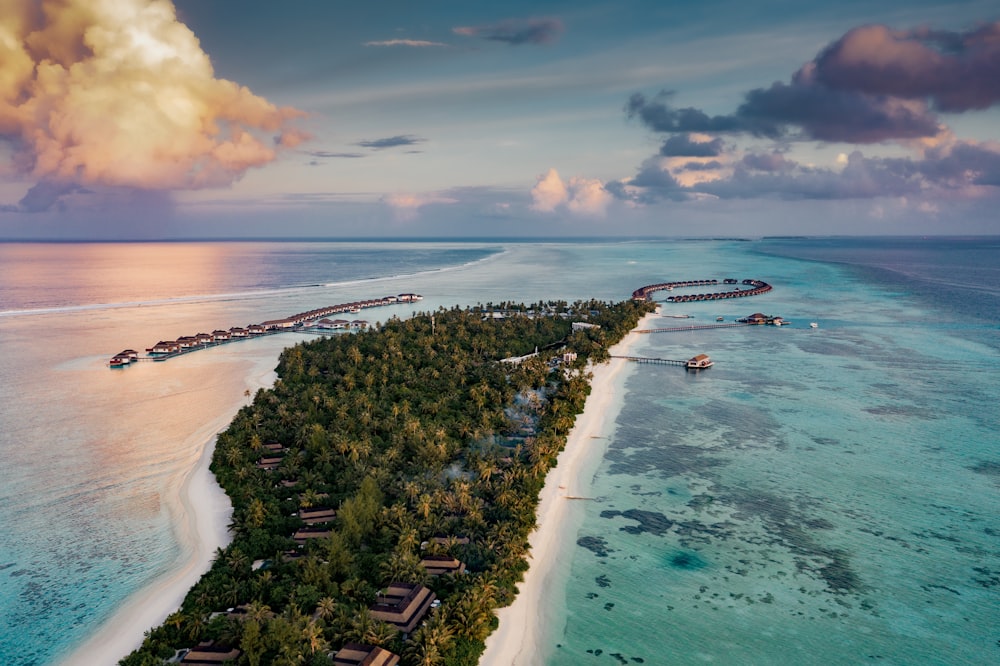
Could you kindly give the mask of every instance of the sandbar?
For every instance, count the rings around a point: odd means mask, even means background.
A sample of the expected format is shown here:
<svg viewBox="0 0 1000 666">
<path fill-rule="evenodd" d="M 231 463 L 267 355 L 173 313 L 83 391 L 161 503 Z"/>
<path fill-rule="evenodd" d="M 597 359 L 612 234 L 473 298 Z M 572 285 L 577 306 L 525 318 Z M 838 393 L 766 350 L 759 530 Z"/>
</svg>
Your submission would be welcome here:
<svg viewBox="0 0 1000 666">
<path fill-rule="evenodd" d="M 146 631 L 162 624 L 169 615 L 179 609 L 187 593 L 210 567 L 217 550 L 228 545 L 232 539 L 229 531 L 232 509 L 229 498 L 218 484 L 209 468 L 213 455 L 216 435 L 227 427 L 241 406 L 245 404 L 245 397 L 212 422 L 202 426 L 191 436 L 203 444 L 195 466 L 183 476 L 178 495 L 170 509 L 184 558 L 163 577 L 131 596 L 99 630 L 59 662 L 65 666 L 81 664 L 115 664 L 141 645 Z M 251 359 L 252 368 L 244 380 L 249 391 L 272 387 L 277 377 L 274 371 L 279 350 L 267 350 Z"/>
</svg>

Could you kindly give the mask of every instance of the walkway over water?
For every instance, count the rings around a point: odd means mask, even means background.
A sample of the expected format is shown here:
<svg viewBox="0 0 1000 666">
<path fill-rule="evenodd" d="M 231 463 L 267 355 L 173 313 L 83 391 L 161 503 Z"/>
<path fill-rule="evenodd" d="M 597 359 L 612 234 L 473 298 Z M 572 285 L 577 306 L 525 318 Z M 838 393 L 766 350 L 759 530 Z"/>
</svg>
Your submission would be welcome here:
<svg viewBox="0 0 1000 666">
<path fill-rule="evenodd" d="M 613 355 L 609 358 L 618 359 L 622 359 L 643 364 L 653 364 L 679 366 L 687 366 L 688 361 L 648 357 L 628 356 L 619 356 Z"/>
<path fill-rule="evenodd" d="M 768 283 L 755 279 L 744 279 L 741 283 L 750 289 L 741 289 L 737 286 L 733 289 L 728 291 L 698 294 L 691 294 L 671 296 L 666 299 L 667 302 L 687 302 L 717 300 L 748 297 L 765 293 L 771 291 L 772 287 Z M 652 300 L 651 294 L 657 291 L 696 286 L 710 286 L 719 284 L 719 280 L 714 279 L 706 280 L 691 280 L 659 283 L 645 286 L 635 290 L 632 295 L 632 299 L 643 300 Z M 726 278 L 722 283 L 730 285 L 738 285 L 739 281 L 732 278 Z"/>
<path fill-rule="evenodd" d="M 723 323 L 713 324 L 695 325 L 676 327 L 667 327 L 651 329 L 639 329 L 634 332 L 642 334 L 668 332 L 673 332 L 699 330 L 704 330 L 750 326 L 750 323 L 737 322 L 739 323 Z"/>
</svg>

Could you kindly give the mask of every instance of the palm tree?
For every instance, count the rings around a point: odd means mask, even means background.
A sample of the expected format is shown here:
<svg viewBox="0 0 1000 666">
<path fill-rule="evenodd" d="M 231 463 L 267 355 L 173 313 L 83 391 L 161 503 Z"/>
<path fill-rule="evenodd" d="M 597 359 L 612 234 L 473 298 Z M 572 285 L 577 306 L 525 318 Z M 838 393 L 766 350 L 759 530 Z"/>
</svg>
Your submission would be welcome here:
<svg viewBox="0 0 1000 666">
<path fill-rule="evenodd" d="M 315 654 L 318 651 L 326 650 L 329 646 L 324 636 L 322 627 L 313 621 L 309 621 L 302 631 L 302 637 L 306 644 L 311 654 Z"/>
<path fill-rule="evenodd" d="M 313 617 L 327 621 L 333 617 L 337 608 L 337 602 L 331 597 L 323 597 L 317 604 L 316 610 Z"/>
</svg>

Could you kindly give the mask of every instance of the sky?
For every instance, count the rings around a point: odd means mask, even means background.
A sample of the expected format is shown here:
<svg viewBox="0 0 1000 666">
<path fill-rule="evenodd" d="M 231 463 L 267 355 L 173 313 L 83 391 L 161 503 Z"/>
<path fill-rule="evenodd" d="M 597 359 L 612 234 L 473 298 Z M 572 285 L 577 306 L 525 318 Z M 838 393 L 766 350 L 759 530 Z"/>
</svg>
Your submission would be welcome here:
<svg viewBox="0 0 1000 666">
<path fill-rule="evenodd" d="M 671 236 L 999 234 L 1000 226 L 1000 10 L 995 1 L 843 0 L 839 2 L 714 0 L 688 3 L 642 0 L 476 3 L 466 1 L 183 0 L 0 0 L 0 239 L 72 239 Z"/>
</svg>

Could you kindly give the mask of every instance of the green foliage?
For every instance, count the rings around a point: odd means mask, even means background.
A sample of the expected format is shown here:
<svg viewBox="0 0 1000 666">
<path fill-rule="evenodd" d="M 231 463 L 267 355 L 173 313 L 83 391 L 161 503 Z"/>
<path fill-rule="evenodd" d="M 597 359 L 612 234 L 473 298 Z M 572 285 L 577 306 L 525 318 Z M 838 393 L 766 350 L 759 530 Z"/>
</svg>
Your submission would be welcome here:
<svg viewBox="0 0 1000 666">
<path fill-rule="evenodd" d="M 632 328 L 650 305 L 631 301 L 614 305 L 590 301 L 577 303 L 489 304 L 471 309 L 441 309 L 405 320 L 390 319 L 380 330 L 320 339 L 283 351 L 274 389 L 259 392 L 218 439 L 211 468 L 232 501 L 234 539 L 185 599 L 181 610 L 149 634 L 142 647 L 120 663 L 131 665 L 159 664 L 175 650 L 208 638 L 243 649 L 242 664 L 329 663 L 327 653 L 351 639 L 386 646 L 412 664 L 474 664 L 496 622 L 491 609 L 510 603 L 527 565 L 527 536 L 534 527 L 538 494 L 590 389 L 585 364 L 606 360 L 608 347 Z M 427 583 L 444 604 L 404 642 L 391 625 L 373 621 L 367 610 L 379 589 L 396 580 Z M 330 533 L 297 546 L 291 537 L 305 525 L 297 512 L 307 507 L 335 509 L 336 519 L 322 527 Z M 430 579 L 419 562 L 424 551 L 457 557 L 469 567 L 465 575 Z M 247 611 L 237 619 L 209 615 L 238 605 Z M 257 466 L 265 454 L 282 456 L 276 470 Z M 572 333 L 571 321 L 587 321 L 601 326 Z M 518 364 L 498 361 L 535 352 L 539 354 Z M 467 537 L 470 543 L 432 541 L 448 535 Z M 568 350 L 578 354 L 576 361 L 560 362 Z M 266 447 L 280 444 L 278 455 Z"/>
</svg>

